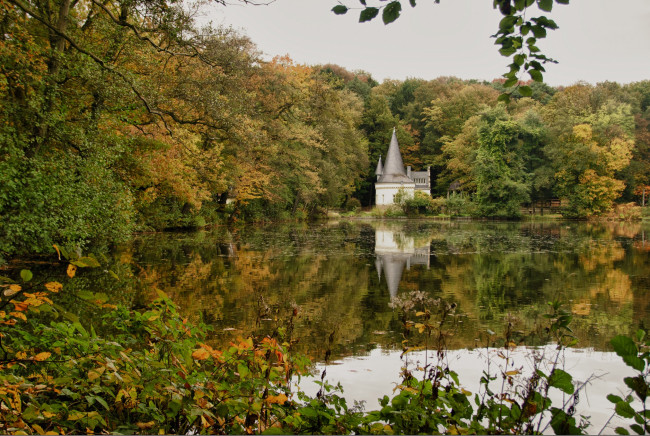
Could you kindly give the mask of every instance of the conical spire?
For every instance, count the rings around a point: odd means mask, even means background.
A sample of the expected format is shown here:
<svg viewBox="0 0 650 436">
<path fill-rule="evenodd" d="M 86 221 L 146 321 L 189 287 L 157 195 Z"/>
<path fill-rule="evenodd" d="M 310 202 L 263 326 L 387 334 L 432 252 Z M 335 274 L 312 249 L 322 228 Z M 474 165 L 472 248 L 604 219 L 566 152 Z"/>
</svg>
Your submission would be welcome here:
<svg viewBox="0 0 650 436">
<path fill-rule="evenodd" d="M 380 155 L 376 169 L 375 174 L 375 175 L 380 176 L 383 174 L 383 167 L 381 155 Z"/>
<path fill-rule="evenodd" d="M 398 141 L 397 140 L 395 128 L 394 127 L 391 140 L 386 157 L 382 175 L 377 182 L 382 183 L 413 183 L 412 180 L 407 177 L 399 147 Z"/>
</svg>

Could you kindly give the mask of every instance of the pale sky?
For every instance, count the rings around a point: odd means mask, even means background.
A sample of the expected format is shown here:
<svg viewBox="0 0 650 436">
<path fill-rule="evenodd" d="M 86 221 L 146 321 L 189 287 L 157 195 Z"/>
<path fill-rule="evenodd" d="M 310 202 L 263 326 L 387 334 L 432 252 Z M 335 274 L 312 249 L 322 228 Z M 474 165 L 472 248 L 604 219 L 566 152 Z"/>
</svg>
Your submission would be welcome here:
<svg viewBox="0 0 650 436">
<path fill-rule="evenodd" d="M 441 4 L 434 4 L 433 0 L 420 0 L 414 9 L 404 0 L 401 18 L 386 26 L 379 16 L 368 23 L 358 23 L 359 10 L 350 10 L 346 15 L 338 16 L 330 12 L 337 0 L 277 0 L 268 6 L 230 5 L 225 7 L 212 5 L 206 17 L 216 25 L 232 26 L 250 37 L 267 58 L 279 55 L 289 55 L 295 62 L 309 65 L 334 63 L 351 70 L 365 70 L 380 82 L 388 78 L 402 80 L 412 77 L 430 80 L 442 76 L 454 76 L 464 79 L 492 80 L 501 76 L 510 60 L 500 55 L 490 35 L 496 33 L 501 14 L 492 8 L 492 0 L 441 0 Z M 561 63 L 546 65 L 545 81 L 552 86 L 569 85 L 582 80 L 593 84 L 607 80 L 625 83 L 650 79 L 650 0 L 571 0 L 569 5 L 556 5 L 549 15 L 560 27 L 538 43 L 543 53 Z M 358 6 L 358 0 L 344 0 L 345 5 Z"/>
</svg>

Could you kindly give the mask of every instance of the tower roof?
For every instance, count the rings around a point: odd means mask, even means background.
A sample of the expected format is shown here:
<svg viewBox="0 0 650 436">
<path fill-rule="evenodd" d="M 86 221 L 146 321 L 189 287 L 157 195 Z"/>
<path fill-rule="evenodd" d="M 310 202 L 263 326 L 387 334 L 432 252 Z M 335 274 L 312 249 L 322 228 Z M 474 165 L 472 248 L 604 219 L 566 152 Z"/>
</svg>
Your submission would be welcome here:
<svg viewBox="0 0 650 436">
<path fill-rule="evenodd" d="M 393 129 L 392 136 L 385 161 L 382 174 L 377 183 L 414 183 L 406 174 L 396 135 L 395 129 Z"/>
<path fill-rule="evenodd" d="M 383 166 L 382 162 L 381 155 L 380 155 L 376 169 L 375 174 L 375 175 L 379 176 L 383 174 Z"/>
</svg>

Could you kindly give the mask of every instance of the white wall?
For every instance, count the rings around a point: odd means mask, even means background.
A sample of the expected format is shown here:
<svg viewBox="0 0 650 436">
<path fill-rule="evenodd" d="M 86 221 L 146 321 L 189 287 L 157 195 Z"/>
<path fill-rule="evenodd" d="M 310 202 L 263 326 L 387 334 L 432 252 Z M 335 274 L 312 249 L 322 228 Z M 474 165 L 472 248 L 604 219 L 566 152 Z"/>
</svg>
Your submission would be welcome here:
<svg viewBox="0 0 650 436">
<path fill-rule="evenodd" d="M 415 183 L 407 183 L 403 184 L 399 183 L 383 183 L 381 184 L 375 184 L 376 196 L 376 200 L 375 204 L 378 206 L 390 205 L 394 204 L 394 197 L 398 192 L 401 187 L 406 191 L 409 196 L 413 197 L 415 188 Z"/>
</svg>

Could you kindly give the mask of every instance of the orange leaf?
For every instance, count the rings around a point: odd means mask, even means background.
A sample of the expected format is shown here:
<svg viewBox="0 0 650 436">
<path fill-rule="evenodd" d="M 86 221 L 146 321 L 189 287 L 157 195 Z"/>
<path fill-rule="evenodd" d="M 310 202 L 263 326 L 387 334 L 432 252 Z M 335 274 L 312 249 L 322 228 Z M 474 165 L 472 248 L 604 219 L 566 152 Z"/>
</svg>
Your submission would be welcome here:
<svg viewBox="0 0 650 436">
<path fill-rule="evenodd" d="M 42 353 L 38 353 L 35 357 L 34 355 L 33 360 L 38 361 L 43 361 L 50 357 L 52 353 L 48 352 L 40 352 Z"/>
<path fill-rule="evenodd" d="M 16 311 L 24 311 L 28 310 L 29 304 L 25 302 L 13 302 Z"/>
<path fill-rule="evenodd" d="M 22 312 L 10 312 L 10 315 L 16 318 L 19 318 L 25 321 L 26 321 L 27 318 L 26 317 Z"/>
<path fill-rule="evenodd" d="M 288 398 L 285 394 L 281 394 L 277 396 L 269 396 L 266 398 L 266 402 L 270 404 L 284 404 L 288 399 Z"/>
<path fill-rule="evenodd" d="M 46 289 L 51 292 L 53 293 L 57 293 L 61 290 L 63 285 L 61 283 L 57 282 L 49 282 L 45 284 Z"/>
<path fill-rule="evenodd" d="M 199 348 L 192 353 L 192 357 L 197 360 L 204 360 L 210 357 L 210 353 L 207 350 L 203 348 Z"/>
<path fill-rule="evenodd" d="M 67 270 L 67 275 L 71 278 L 73 278 L 75 275 L 77 268 L 77 266 L 70 264 L 69 263 Z"/>
</svg>

